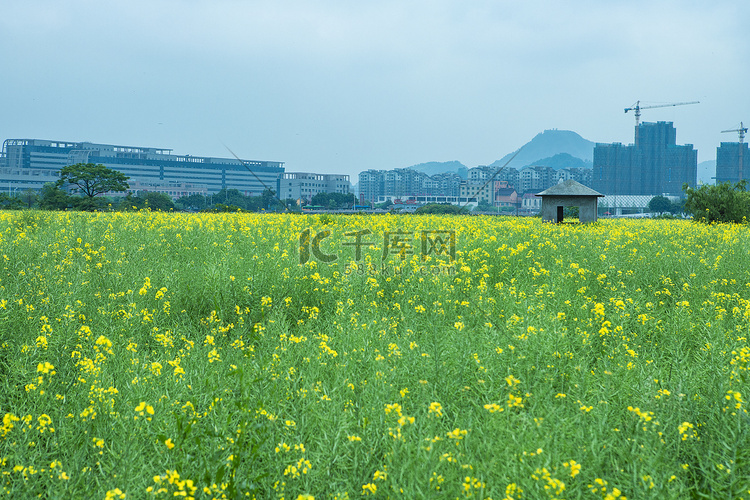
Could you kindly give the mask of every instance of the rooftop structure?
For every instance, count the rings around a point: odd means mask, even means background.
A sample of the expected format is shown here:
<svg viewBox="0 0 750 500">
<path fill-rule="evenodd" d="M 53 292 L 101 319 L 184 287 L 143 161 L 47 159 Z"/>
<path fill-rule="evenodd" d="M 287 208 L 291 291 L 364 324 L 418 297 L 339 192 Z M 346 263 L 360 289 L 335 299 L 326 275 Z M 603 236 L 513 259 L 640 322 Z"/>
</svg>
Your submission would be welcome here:
<svg viewBox="0 0 750 500">
<path fill-rule="evenodd" d="M 514 188 L 510 186 L 507 181 L 494 181 L 494 207 L 518 208 L 518 194 Z"/>
</svg>

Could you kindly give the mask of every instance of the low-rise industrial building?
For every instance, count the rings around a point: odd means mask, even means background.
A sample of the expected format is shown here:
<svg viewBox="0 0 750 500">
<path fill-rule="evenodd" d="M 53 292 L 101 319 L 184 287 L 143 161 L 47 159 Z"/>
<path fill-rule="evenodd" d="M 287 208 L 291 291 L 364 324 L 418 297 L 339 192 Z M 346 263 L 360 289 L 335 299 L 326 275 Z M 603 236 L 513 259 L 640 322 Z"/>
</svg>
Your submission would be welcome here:
<svg viewBox="0 0 750 500">
<path fill-rule="evenodd" d="M 320 193 L 334 193 L 349 194 L 351 190 L 350 180 L 348 175 L 333 174 L 324 174 L 301 172 L 286 172 L 281 176 L 278 194 L 279 198 L 286 199 L 303 200 L 307 202 L 311 201 L 312 197 Z"/>
<path fill-rule="evenodd" d="M 280 178 L 284 171 L 283 162 L 195 156 L 173 154 L 171 149 L 123 146 L 85 142 L 56 141 L 35 139 L 9 139 L 4 141 L 0 161 L 0 189 L 13 193 L 29 189 L 40 190 L 45 183 L 58 181 L 60 169 L 66 166 L 81 163 L 101 164 L 126 175 L 133 184 L 151 185 L 155 191 L 163 192 L 176 184 L 190 185 L 209 194 L 215 193 L 223 189 L 236 189 L 248 196 L 260 195 L 266 187 L 278 191 Z"/>
</svg>

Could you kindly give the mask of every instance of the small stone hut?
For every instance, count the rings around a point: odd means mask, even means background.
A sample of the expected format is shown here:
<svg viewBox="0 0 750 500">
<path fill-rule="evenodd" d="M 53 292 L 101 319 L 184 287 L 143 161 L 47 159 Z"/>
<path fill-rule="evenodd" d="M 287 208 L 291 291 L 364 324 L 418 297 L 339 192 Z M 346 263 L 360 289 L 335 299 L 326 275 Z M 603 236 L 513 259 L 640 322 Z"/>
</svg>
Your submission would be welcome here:
<svg viewBox="0 0 750 500">
<path fill-rule="evenodd" d="M 541 211 L 543 220 L 558 223 L 563 221 L 563 215 L 564 207 L 574 206 L 579 208 L 579 219 L 581 223 L 597 222 L 597 209 L 598 197 L 603 197 L 604 195 L 573 180 L 566 180 L 536 195 L 542 198 L 542 204 Z"/>
</svg>

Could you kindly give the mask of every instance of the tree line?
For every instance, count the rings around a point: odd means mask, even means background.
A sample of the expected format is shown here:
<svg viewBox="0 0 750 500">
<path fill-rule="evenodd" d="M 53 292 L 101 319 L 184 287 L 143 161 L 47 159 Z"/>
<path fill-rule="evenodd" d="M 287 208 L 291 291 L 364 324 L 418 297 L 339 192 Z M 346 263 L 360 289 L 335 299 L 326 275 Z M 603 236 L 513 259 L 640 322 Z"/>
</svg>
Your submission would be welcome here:
<svg viewBox="0 0 750 500">
<path fill-rule="evenodd" d="M 272 189 L 265 189 L 260 196 L 246 196 L 236 189 L 224 189 L 212 195 L 195 194 L 181 197 L 175 201 L 165 193 L 153 192 L 130 193 L 120 198 L 109 198 L 100 195 L 115 192 L 123 192 L 129 189 L 128 176 L 99 164 L 80 163 L 62 168 L 58 182 L 45 184 L 40 192 L 30 189 L 14 194 L 0 192 L 0 209 L 39 208 L 45 210 L 120 210 L 124 211 L 147 209 L 165 211 L 173 210 L 222 212 L 227 211 L 295 211 L 301 208 L 295 199 L 280 200 Z M 747 190 L 747 180 L 742 180 L 734 184 L 726 183 L 696 187 L 682 186 L 686 196 L 682 202 L 674 203 L 662 196 L 656 196 L 649 203 L 649 210 L 658 213 L 690 213 L 696 221 L 708 223 L 721 222 L 746 223 L 750 222 L 750 194 Z M 319 193 L 311 198 L 311 206 L 329 209 L 355 208 L 356 200 L 353 194 L 331 193 Z M 429 204 L 418 209 L 416 213 L 465 213 L 465 209 L 449 205 Z"/>
<path fill-rule="evenodd" d="M 647 206 L 652 213 L 667 214 L 674 214 L 687 213 L 692 215 L 695 221 L 705 223 L 750 223 L 750 192 L 747 192 L 747 181 L 743 179 L 735 183 L 726 182 L 713 185 L 706 184 L 696 187 L 691 187 L 686 184 L 682 186 L 686 197 L 678 202 L 672 202 L 664 196 L 654 196 Z"/>
</svg>

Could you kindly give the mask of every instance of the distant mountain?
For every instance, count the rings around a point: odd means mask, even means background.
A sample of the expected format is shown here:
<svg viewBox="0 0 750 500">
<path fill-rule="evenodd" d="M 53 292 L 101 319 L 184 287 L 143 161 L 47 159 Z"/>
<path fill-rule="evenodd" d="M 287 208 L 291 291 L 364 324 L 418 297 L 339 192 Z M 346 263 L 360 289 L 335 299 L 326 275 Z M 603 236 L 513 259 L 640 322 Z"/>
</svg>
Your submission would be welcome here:
<svg viewBox="0 0 750 500">
<path fill-rule="evenodd" d="M 459 161 L 449 161 L 447 162 L 430 162 L 422 163 L 408 167 L 408 168 L 422 172 L 430 176 L 442 173 L 449 172 L 458 173 L 460 176 L 462 171 L 465 172 L 469 169 Z M 461 177 L 466 178 L 466 173 Z"/>
<path fill-rule="evenodd" d="M 553 156 L 534 161 L 534 162 L 526 166 L 546 166 L 558 170 L 568 168 L 592 168 L 593 166 L 592 162 L 571 155 L 567 153 L 559 153 Z"/>
<path fill-rule="evenodd" d="M 715 160 L 711 160 L 707 161 L 701 162 L 697 164 L 697 178 L 699 183 L 706 184 L 715 184 L 717 181 L 713 178 L 716 174 L 716 164 Z"/>
<path fill-rule="evenodd" d="M 554 169 L 577 167 L 591 168 L 593 161 L 593 151 L 595 143 L 582 138 L 579 134 L 571 131 L 552 129 L 538 134 L 521 148 L 520 152 L 508 166 L 519 168 L 530 165 L 548 166 Z M 469 167 L 458 161 L 448 161 L 446 162 L 429 162 L 413 165 L 408 168 L 422 172 L 430 176 L 447 172 L 454 172 L 466 180 Z M 494 162 L 489 166 L 503 166 L 515 153 L 511 153 Z"/>
<path fill-rule="evenodd" d="M 593 151 L 595 143 L 585 139 L 573 131 L 559 130 L 554 129 L 545 131 L 537 135 L 523 146 L 518 154 L 507 166 L 521 168 L 528 165 L 538 165 L 540 159 L 549 159 L 561 153 L 566 153 L 573 157 L 593 163 Z M 494 162 L 489 166 L 504 166 L 513 156 L 517 152 L 513 152 Z"/>
</svg>

